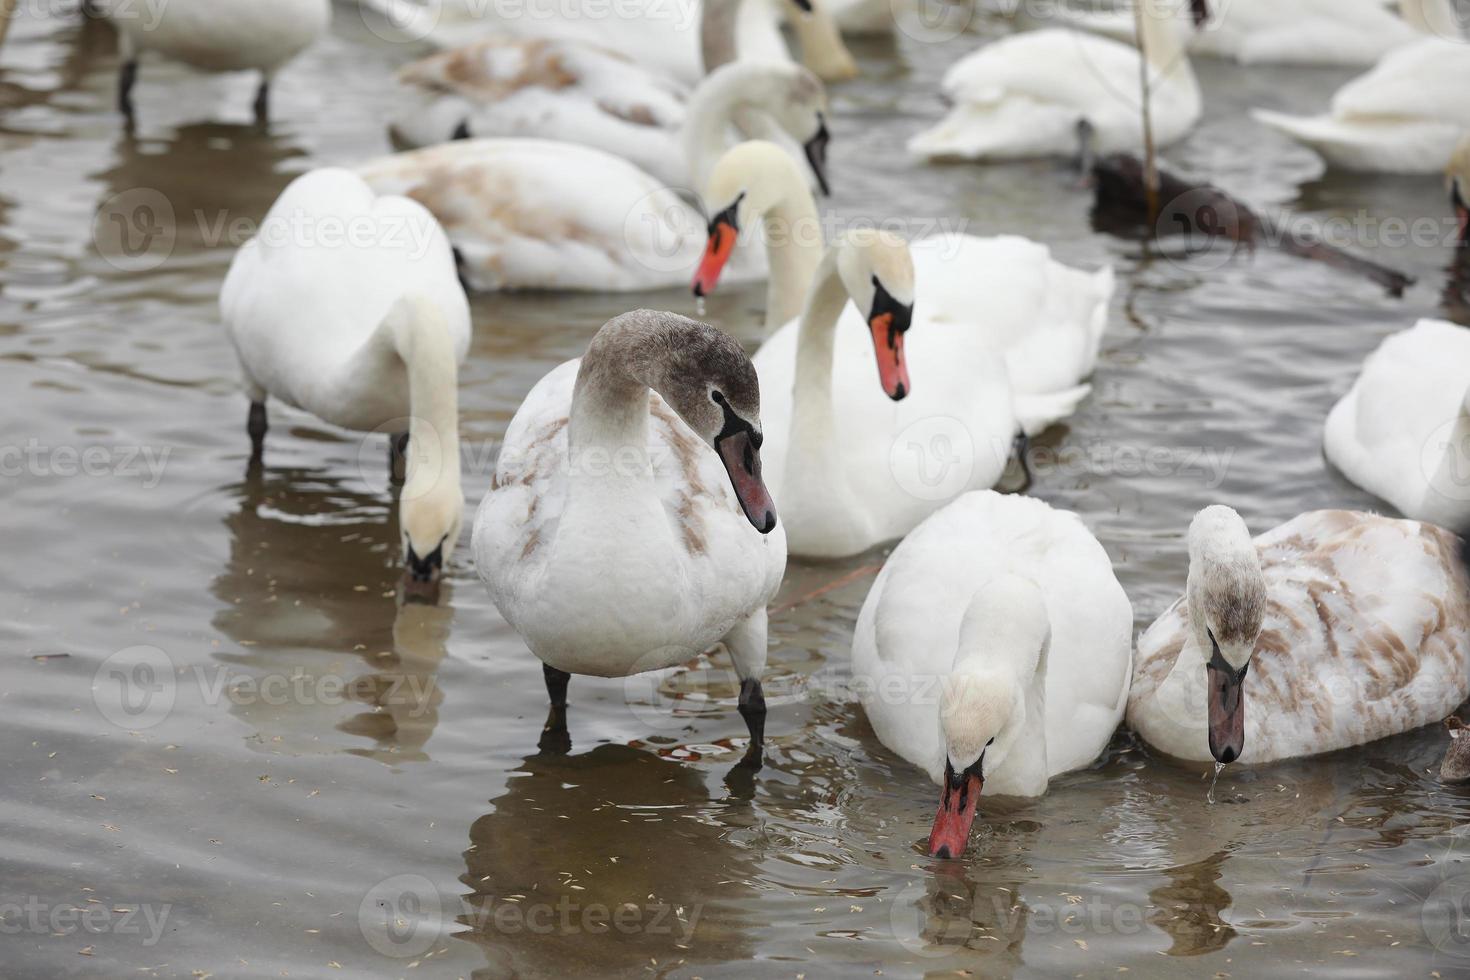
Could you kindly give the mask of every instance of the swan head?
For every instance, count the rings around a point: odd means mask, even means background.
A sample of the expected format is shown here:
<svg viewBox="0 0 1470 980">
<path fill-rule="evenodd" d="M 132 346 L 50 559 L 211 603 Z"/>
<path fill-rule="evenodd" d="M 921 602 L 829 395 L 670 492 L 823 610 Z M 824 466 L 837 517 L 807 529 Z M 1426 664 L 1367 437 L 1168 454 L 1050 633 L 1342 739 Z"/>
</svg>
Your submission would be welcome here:
<svg viewBox="0 0 1470 980">
<path fill-rule="evenodd" d="M 457 471 L 451 478 L 436 479 L 431 486 L 415 480 L 413 470 L 416 464 L 411 461 L 409 478 L 405 483 L 400 501 L 400 524 L 406 573 L 406 585 L 411 596 L 432 597 L 460 537 L 463 509 L 463 496 Z"/>
<path fill-rule="evenodd" d="M 1205 658 L 1209 745 L 1212 754 L 1219 763 L 1231 763 L 1240 757 L 1244 746 L 1245 702 L 1243 688 L 1266 609 L 1266 585 L 1257 550 L 1243 519 L 1231 508 L 1215 504 L 1200 511 L 1189 527 L 1188 609 L 1196 643 Z"/>
<path fill-rule="evenodd" d="M 628 353 L 632 374 L 659 394 L 671 409 L 719 456 L 745 516 L 761 534 L 769 534 L 778 522 L 774 503 L 763 481 L 760 454 L 763 437 L 760 414 L 759 382 L 753 364 L 735 339 L 710 325 L 671 313 L 640 310 L 617 317 L 602 329 L 634 323 L 637 348 Z"/>
<path fill-rule="evenodd" d="M 775 143 L 762 140 L 747 140 L 728 150 L 715 165 L 706 184 L 703 200 L 709 217 L 707 245 L 692 284 L 694 295 L 702 297 L 713 291 L 743 229 L 752 228 L 774 209 L 803 195 L 811 200 L 805 177 L 795 161 Z M 821 227 L 772 229 L 775 234 L 787 236 L 822 235 Z"/>
<path fill-rule="evenodd" d="M 940 857 L 958 857 L 965 850 L 985 780 L 1004 765 L 1023 735 L 1027 713 L 1026 679 L 1034 680 L 1051 642 L 1050 623 L 1041 591 L 1033 582 L 1010 574 L 985 584 L 967 610 L 961 626 L 955 671 L 942 684 L 939 719 L 946 753 L 940 803 L 929 840 L 929 854 Z"/>
<path fill-rule="evenodd" d="M 824 85 L 809 69 L 794 63 L 757 60 L 741 60 L 722 65 L 708 76 L 700 87 L 725 88 L 734 93 L 738 106 L 755 112 L 742 117 L 741 126 L 755 139 L 770 134 L 778 141 L 787 137 L 799 142 L 822 194 L 830 195 L 827 171 L 827 150 L 831 135 L 827 127 L 828 100 Z"/>
<path fill-rule="evenodd" d="M 893 233 L 874 229 L 855 229 L 840 235 L 833 246 L 838 274 L 849 296 L 869 325 L 881 383 L 886 394 L 895 401 L 902 400 L 912 389 L 904 356 L 904 338 L 912 323 L 914 302 L 915 276 L 912 254 L 903 239 Z"/>
<path fill-rule="evenodd" d="M 1470 132 L 1460 140 L 1451 157 L 1447 171 L 1446 182 L 1457 224 L 1456 243 L 1462 247 L 1470 247 Z"/>
</svg>

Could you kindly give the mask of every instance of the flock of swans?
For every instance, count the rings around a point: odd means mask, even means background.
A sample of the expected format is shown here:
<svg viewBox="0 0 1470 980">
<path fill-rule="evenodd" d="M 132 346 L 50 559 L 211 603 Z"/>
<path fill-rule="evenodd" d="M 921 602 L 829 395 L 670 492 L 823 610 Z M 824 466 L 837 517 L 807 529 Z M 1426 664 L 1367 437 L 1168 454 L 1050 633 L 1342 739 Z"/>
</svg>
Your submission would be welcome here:
<svg viewBox="0 0 1470 980">
<path fill-rule="evenodd" d="M 494 603 L 544 665 L 554 728 L 564 730 L 569 675 L 621 676 L 679 665 L 723 642 L 741 681 L 739 707 L 750 736 L 743 767 L 761 766 L 768 611 L 790 555 L 833 559 L 897 542 L 862 607 L 852 638 L 852 674 L 877 737 L 942 787 L 929 852 L 952 857 L 964 851 L 981 792 L 1039 796 L 1052 776 L 1093 764 L 1123 722 L 1163 753 L 1184 760 L 1260 763 L 1345 748 L 1445 719 L 1470 695 L 1470 588 L 1451 529 L 1470 526 L 1460 446 L 1470 432 L 1470 333 L 1429 320 L 1385 340 L 1325 422 L 1325 454 L 1343 473 L 1405 516 L 1310 512 L 1254 538 L 1241 515 L 1221 504 L 1201 510 L 1189 528 L 1185 592 L 1134 644 L 1132 608 L 1101 545 L 1079 518 L 1031 497 L 993 492 L 1017 442 L 1076 412 L 1089 390 L 1113 291 L 1113 271 L 1070 269 L 1027 238 L 947 235 L 910 243 L 872 230 L 820 237 L 817 196 L 826 189 L 827 85 L 855 73 L 842 31 L 892 31 L 906 4 L 804 0 L 705 0 L 693 25 L 657 18 L 502 18 L 491 4 L 361 0 L 369 12 L 442 49 L 400 71 L 404 108 L 391 127 L 406 150 L 350 169 L 318 169 L 294 180 L 267 216 L 425 229 L 410 242 L 384 235 L 332 248 L 264 233 L 238 251 L 220 301 L 250 399 L 249 434 L 261 453 L 271 398 L 346 429 L 392 431 L 406 575 L 420 586 L 437 581 L 463 535 L 456 376 L 472 335 L 464 288 L 617 291 L 689 284 L 702 297 L 731 277 L 768 280 L 764 342 L 752 357 L 717 327 L 663 311 L 621 312 L 524 396 L 473 524 L 469 550 Z M 1139 149 L 1138 79 L 1150 79 L 1153 139 L 1164 147 L 1196 126 L 1203 98 L 1188 59 L 1200 52 L 1259 62 L 1374 66 L 1313 119 L 1259 109 L 1259 119 L 1318 150 L 1331 166 L 1410 173 L 1445 172 L 1462 245 L 1470 228 L 1470 57 L 1448 1 L 1235 0 L 1213 24 L 1206 0 L 1140 0 L 1138 13 L 1079 14 L 989 43 L 951 67 L 942 83 L 952 111 L 909 143 L 915 159 L 995 159 Z M 123 55 L 118 104 L 130 114 L 140 55 L 158 53 L 207 70 L 260 70 L 257 113 L 267 114 L 270 79 L 327 28 L 329 0 L 170 0 L 153 26 L 117 15 Z M 938 416 L 963 424 L 978 454 L 968 482 L 939 499 L 910 492 L 894 476 L 891 449 L 907 425 Z M 783 25 L 800 41 L 799 59 L 786 50 Z"/>
</svg>

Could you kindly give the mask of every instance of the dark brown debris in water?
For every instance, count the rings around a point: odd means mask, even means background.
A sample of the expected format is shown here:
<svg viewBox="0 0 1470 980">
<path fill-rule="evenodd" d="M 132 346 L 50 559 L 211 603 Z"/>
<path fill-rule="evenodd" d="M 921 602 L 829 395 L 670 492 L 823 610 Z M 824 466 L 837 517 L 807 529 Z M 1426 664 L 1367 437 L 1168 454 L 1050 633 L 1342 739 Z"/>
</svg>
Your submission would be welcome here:
<svg viewBox="0 0 1470 980">
<path fill-rule="evenodd" d="M 1251 246 L 1264 245 L 1371 279 L 1397 298 L 1415 281 L 1412 277 L 1337 248 L 1300 229 L 1278 228 L 1269 218 L 1259 215 L 1218 187 L 1190 182 L 1166 171 L 1159 170 L 1159 215 L 1153 225 L 1161 235 L 1180 233 L 1226 239 Z M 1127 154 L 1116 154 L 1098 158 L 1092 166 L 1096 197 L 1094 222 L 1102 231 L 1148 223 L 1143 164 L 1138 158 Z"/>
<path fill-rule="evenodd" d="M 1443 762 L 1440 774 L 1441 781 L 1448 783 L 1461 783 L 1470 781 L 1470 728 L 1456 716 L 1450 716 L 1445 723 L 1451 737 L 1451 742 Z"/>
</svg>

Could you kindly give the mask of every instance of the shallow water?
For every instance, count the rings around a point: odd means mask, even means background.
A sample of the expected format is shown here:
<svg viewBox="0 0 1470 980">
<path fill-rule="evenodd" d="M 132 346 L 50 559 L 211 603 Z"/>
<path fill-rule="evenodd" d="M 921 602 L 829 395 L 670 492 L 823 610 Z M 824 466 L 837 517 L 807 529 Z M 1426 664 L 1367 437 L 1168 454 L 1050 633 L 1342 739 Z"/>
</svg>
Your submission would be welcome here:
<svg viewBox="0 0 1470 980">
<path fill-rule="evenodd" d="M 347 22 L 282 76 L 268 134 L 249 125 L 250 81 L 147 66 L 137 94 L 140 126 L 130 138 L 111 109 L 116 55 L 105 27 L 22 13 L 0 62 L 0 383 L 8 393 L 4 445 L 26 448 L 25 463 L 0 481 L 6 561 L 0 568 L 0 829 L 0 972 L 7 976 L 292 975 L 562 976 L 577 970 L 625 976 L 1038 975 L 1297 975 L 1327 967 L 1350 975 L 1455 976 L 1470 972 L 1470 792 L 1434 780 L 1447 738 L 1435 727 L 1320 759 L 1224 773 L 1209 805 L 1209 767 L 1177 768 L 1121 736 L 1098 766 L 1057 780 L 1043 800 L 986 805 L 966 859 L 939 863 L 922 855 L 937 794 L 922 776 L 882 749 L 845 687 L 847 642 L 867 576 L 809 596 L 882 557 L 792 567 L 773 622 L 768 765 L 752 787 L 725 783 L 745 734 L 723 656 L 648 682 L 573 680 L 572 755 L 542 755 L 536 748 L 546 704 L 538 665 L 488 602 L 462 548 L 438 607 L 400 604 L 384 448 L 275 407 L 265 470 L 248 473 L 244 404 L 214 304 L 234 244 L 216 230 L 259 218 L 295 173 L 385 152 L 390 70 L 403 54 Z M 939 113 L 938 74 L 977 42 L 973 35 L 938 44 L 858 45 L 863 79 L 834 90 L 834 210 L 848 217 L 963 218 L 972 233 L 1025 232 L 1080 266 L 1114 263 L 1121 281 L 1093 393 L 1076 418 L 1041 438 L 1034 494 L 1081 513 L 1111 553 L 1142 628 L 1182 589 L 1186 522 L 1203 503 L 1228 501 L 1259 531 L 1309 508 L 1374 505 L 1324 464 L 1318 447 L 1323 416 L 1382 336 L 1443 309 L 1448 247 L 1392 242 L 1391 220 L 1449 219 L 1438 180 L 1320 178 L 1313 160 L 1243 118 L 1249 104 L 1313 109 L 1351 72 L 1242 69 L 1206 61 L 1207 121 L 1170 159 L 1260 204 L 1291 207 L 1300 220 L 1357 220 L 1361 251 L 1420 278 L 1401 300 L 1335 271 L 1266 251 L 1194 255 L 1093 231 L 1088 198 L 1061 164 L 914 169 L 902 142 Z M 693 312 L 685 292 L 615 297 L 480 297 L 462 390 L 469 514 L 487 485 L 496 443 L 523 393 L 612 314 L 642 304 Z M 753 338 L 762 292 L 724 290 L 709 303 L 710 319 Z M 140 201 L 164 215 L 129 258 L 109 214 L 136 215 Z M 66 475 L 89 446 L 95 475 Z"/>
</svg>

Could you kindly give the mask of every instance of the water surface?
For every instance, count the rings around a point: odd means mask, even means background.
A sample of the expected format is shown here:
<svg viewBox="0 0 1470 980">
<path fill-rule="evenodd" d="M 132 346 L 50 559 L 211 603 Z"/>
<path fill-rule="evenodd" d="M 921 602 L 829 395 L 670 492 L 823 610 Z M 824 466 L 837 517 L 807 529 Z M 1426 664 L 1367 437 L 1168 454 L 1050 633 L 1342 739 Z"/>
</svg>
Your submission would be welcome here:
<svg viewBox="0 0 1470 980">
<path fill-rule="evenodd" d="M 1446 739 L 1436 727 L 1315 760 L 1224 773 L 1210 806 L 1207 769 L 1171 766 L 1122 735 L 1096 767 L 1058 779 L 1043 800 L 987 804 L 964 861 L 933 862 L 922 854 L 937 791 L 879 744 L 847 689 L 847 646 L 855 613 L 882 552 L 835 564 L 793 564 L 773 622 L 768 765 L 752 787 L 725 782 L 744 737 L 727 660 L 717 655 L 648 683 L 573 679 L 572 755 L 537 750 L 546 704 L 539 666 L 489 603 L 462 547 L 437 608 L 399 602 L 397 532 L 382 446 L 275 406 L 265 468 L 249 469 L 244 402 L 215 306 L 236 222 L 258 221 L 294 174 L 386 152 L 391 70 L 405 55 L 340 17 L 332 35 L 281 76 L 268 132 L 249 121 L 252 81 L 147 65 L 137 93 L 139 128 L 128 135 L 112 110 L 115 45 L 105 26 L 22 14 L 0 63 L 0 387 L 7 392 L 3 440 L 37 460 L 0 480 L 0 732 L 0 958 L 5 976 L 521 975 L 802 976 L 1300 975 L 1327 968 L 1358 976 L 1458 976 L 1470 971 L 1470 931 L 1450 903 L 1466 894 L 1470 795 L 1433 779 Z M 951 219 L 975 233 L 1024 232 L 1079 266 L 1115 265 L 1120 283 L 1092 394 L 1076 417 L 1041 438 L 1034 494 L 1082 514 L 1111 554 L 1142 629 L 1182 590 L 1187 521 L 1205 503 L 1230 502 L 1259 532 L 1308 508 L 1375 506 L 1322 461 L 1321 420 L 1380 338 L 1444 307 L 1448 247 L 1393 242 L 1384 222 L 1449 218 L 1437 179 L 1323 178 L 1312 157 L 1248 122 L 1245 107 L 1317 108 L 1351 73 L 1200 65 L 1207 119 L 1169 161 L 1300 220 L 1361 222 L 1360 251 L 1420 279 L 1400 300 L 1366 282 L 1266 251 L 1198 255 L 1093 230 L 1088 196 L 1060 163 L 914 168 L 902 144 L 944 110 L 936 92 L 941 69 L 979 42 L 973 33 L 942 43 L 859 44 L 862 79 L 834 90 L 834 211 L 848 218 Z M 468 515 L 487 486 L 497 443 L 524 392 L 613 314 L 640 304 L 693 312 L 688 295 L 476 298 L 474 347 L 461 379 Z M 173 212 L 161 245 L 120 260 L 110 213 L 134 213 L 141 194 Z M 710 303 L 709 317 L 753 342 L 762 290 L 725 290 Z M 67 451 L 102 450 L 99 475 L 68 475 Z"/>
</svg>

